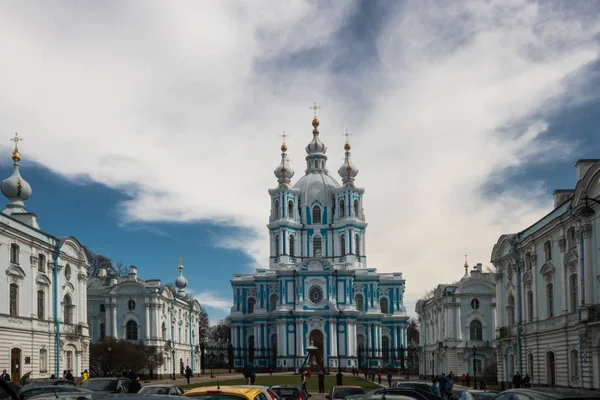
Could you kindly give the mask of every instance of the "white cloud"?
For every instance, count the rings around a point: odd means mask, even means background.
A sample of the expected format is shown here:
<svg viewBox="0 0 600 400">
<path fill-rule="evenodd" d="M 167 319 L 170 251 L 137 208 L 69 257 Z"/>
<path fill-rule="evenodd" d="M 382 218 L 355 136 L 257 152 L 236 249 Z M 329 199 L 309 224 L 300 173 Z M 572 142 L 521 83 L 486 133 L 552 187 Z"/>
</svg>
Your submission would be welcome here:
<svg viewBox="0 0 600 400">
<path fill-rule="evenodd" d="M 196 299 L 201 305 L 203 307 L 211 308 L 228 314 L 231 308 L 231 300 L 222 298 L 218 293 L 212 292 L 201 292 L 193 295 Z"/>
<path fill-rule="evenodd" d="M 598 58 L 598 17 L 589 10 L 557 10 L 528 1 L 434 4 L 411 2 L 389 18 L 376 46 L 381 62 L 365 66 L 352 87 L 371 103 L 370 111 L 358 115 L 345 97 L 329 58 L 316 67 L 282 64 L 283 73 L 257 67 L 292 52 L 328 43 L 350 14 L 352 3 L 326 5 L 300 1 L 278 4 L 271 2 L 181 2 L 174 4 L 147 1 L 142 8 L 133 3 L 70 3 L 70 8 L 47 2 L 0 4 L 0 61 L 4 72 L 0 76 L 0 120 L 6 132 L 19 131 L 26 141 L 21 146 L 24 164 L 32 159 L 76 181 L 85 177 L 125 191 L 133 197 L 120 208 L 131 221 L 211 220 L 244 228 L 243 238 L 223 238 L 220 245 L 246 250 L 260 265 L 268 264 L 267 222 L 269 205 L 267 189 L 277 184 L 272 172 L 279 160 L 277 135 L 284 129 L 292 134 L 288 144 L 297 179 L 304 172 L 303 148 L 310 138 L 309 102 L 320 101 L 322 140 L 329 145 L 329 170 L 336 171 L 343 155 L 341 134 L 346 127 L 356 133 L 353 137 L 353 159 L 361 171 L 356 182 L 366 188 L 365 205 L 369 224 L 367 244 L 370 265 L 383 271 L 404 270 L 407 281 L 407 298 L 417 298 L 433 285 L 461 277 L 462 254 L 469 253 L 470 261 L 487 263 L 492 246 L 501 233 L 521 229 L 549 210 L 551 188 L 538 188 L 527 193 L 509 191 L 493 198 L 484 195 L 481 187 L 501 170 L 569 154 L 563 143 L 544 139 L 548 113 L 560 108 L 563 101 L 577 99 L 585 67 Z M 224 310 L 226 301 L 213 297 L 214 308 Z M 346 126 L 348 121 L 361 121 L 355 126 Z"/>
</svg>

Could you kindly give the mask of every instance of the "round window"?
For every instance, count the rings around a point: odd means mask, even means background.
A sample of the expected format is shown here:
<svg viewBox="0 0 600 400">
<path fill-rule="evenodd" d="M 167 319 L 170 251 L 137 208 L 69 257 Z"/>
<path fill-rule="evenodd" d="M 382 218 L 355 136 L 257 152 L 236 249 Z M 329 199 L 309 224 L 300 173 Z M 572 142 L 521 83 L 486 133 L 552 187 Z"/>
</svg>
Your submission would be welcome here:
<svg viewBox="0 0 600 400">
<path fill-rule="evenodd" d="M 128 301 L 128 308 L 131 312 L 132 311 L 134 310 L 136 305 L 135 301 L 131 299 L 131 300 Z"/>
<path fill-rule="evenodd" d="M 309 293 L 309 300 L 313 303 L 320 303 L 323 299 L 324 295 L 323 294 L 323 290 L 318 286 L 314 286 L 310 288 Z"/>
<path fill-rule="evenodd" d="M 473 310 L 478 310 L 480 304 L 479 300 L 475 298 L 471 302 L 471 306 Z"/>
<path fill-rule="evenodd" d="M 71 268 L 69 264 L 67 264 L 65 268 L 65 277 L 67 281 L 70 281 L 72 274 Z"/>
</svg>

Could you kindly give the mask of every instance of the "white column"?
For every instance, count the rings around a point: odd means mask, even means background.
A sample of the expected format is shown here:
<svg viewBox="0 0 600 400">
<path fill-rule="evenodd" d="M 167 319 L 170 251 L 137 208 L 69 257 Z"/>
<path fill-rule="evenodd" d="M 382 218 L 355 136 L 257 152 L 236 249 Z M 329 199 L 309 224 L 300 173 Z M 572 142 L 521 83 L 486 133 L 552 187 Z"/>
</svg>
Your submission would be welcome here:
<svg viewBox="0 0 600 400">
<path fill-rule="evenodd" d="M 145 301 L 145 331 L 144 336 L 147 340 L 150 336 L 150 304 L 149 299 L 146 298 Z"/>
<path fill-rule="evenodd" d="M 498 278 L 496 280 L 496 296 L 498 308 L 497 311 L 497 326 L 501 327 L 505 326 L 504 318 L 504 314 L 505 308 L 507 304 L 504 298 L 504 284 L 503 273 L 497 273 Z"/>
<path fill-rule="evenodd" d="M 112 337 L 117 338 L 121 339 L 118 337 L 117 322 L 117 304 L 116 302 L 111 304 L 112 318 L 112 322 L 111 326 L 112 330 Z"/>
<path fill-rule="evenodd" d="M 337 332 L 336 321 L 331 321 L 330 326 L 330 330 L 329 334 L 330 338 L 331 354 L 332 358 L 337 356 Z"/>
<path fill-rule="evenodd" d="M 108 338 L 112 336 L 111 317 L 111 313 L 112 311 L 110 303 L 105 303 L 105 334 Z"/>
<path fill-rule="evenodd" d="M 461 341 L 465 339 L 462 337 L 462 327 L 461 314 L 461 310 L 460 305 L 457 309 L 457 338 Z"/>
<path fill-rule="evenodd" d="M 407 346 L 407 330 L 405 326 L 402 330 L 403 340 L 403 344 L 406 349 Z"/>
<path fill-rule="evenodd" d="M 582 226 L 583 231 L 584 245 L 584 270 L 585 304 L 590 305 L 594 303 L 594 299 L 593 286 L 595 278 L 595 274 L 593 273 L 592 256 L 593 253 L 591 237 L 592 231 L 592 227 L 589 223 Z"/>
</svg>

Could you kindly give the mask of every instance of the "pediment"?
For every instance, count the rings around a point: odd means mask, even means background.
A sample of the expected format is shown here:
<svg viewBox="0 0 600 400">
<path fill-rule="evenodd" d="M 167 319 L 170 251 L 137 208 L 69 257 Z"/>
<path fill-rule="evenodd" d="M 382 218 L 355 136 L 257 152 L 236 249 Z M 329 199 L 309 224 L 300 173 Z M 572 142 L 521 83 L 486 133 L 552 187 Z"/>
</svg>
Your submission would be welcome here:
<svg viewBox="0 0 600 400">
<path fill-rule="evenodd" d="M 36 283 L 39 284 L 47 286 L 51 286 L 51 282 L 49 278 L 45 274 L 41 273 L 36 275 Z"/>
<path fill-rule="evenodd" d="M 331 264 L 327 261 L 319 258 L 311 259 L 305 261 L 299 265 L 299 271 L 330 271 L 332 268 Z"/>
<path fill-rule="evenodd" d="M 135 281 L 126 281 L 121 283 L 120 283 L 114 287 L 111 291 L 111 293 L 125 294 L 129 294 L 131 295 L 136 294 L 147 293 L 147 288 L 140 283 Z"/>
<path fill-rule="evenodd" d="M 6 269 L 6 275 L 22 279 L 24 279 L 26 276 L 25 272 L 20 266 L 16 265 L 11 265 L 10 267 Z"/>
<path fill-rule="evenodd" d="M 576 249 L 570 249 L 566 254 L 564 258 L 565 261 L 564 262 L 565 265 L 568 265 L 572 263 L 576 263 L 578 260 L 578 254 Z"/>
<path fill-rule="evenodd" d="M 540 271 L 540 272 L 542 275 L 546 275 L 553 274 L 554 273 L 556 269 L 552 262 L 551 261 L 547 261 L 542 267 Z"/>
<path fill-rule="evenodd" d="M 75 290 L 75 289 L 74 285 L 70 282 L 66 281 L 68 282 L 65 282 L 63 286 L 63 290 L 67 288 L 71 290 L 73 293 Z"/>
</svg>

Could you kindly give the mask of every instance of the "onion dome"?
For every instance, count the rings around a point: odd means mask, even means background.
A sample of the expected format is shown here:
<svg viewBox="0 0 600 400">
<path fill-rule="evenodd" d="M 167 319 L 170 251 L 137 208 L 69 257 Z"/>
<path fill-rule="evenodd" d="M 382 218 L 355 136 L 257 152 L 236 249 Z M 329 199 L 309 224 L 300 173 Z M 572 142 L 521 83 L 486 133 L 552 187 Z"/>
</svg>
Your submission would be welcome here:
<svg viewBox="0 0 600 400">
<path fill-rule="evenodd" d="M 177 277 L 175 281 L 175 285 L 178 289 L 179 294 L 180 293 L 184 293 L 186 287 L 188 283 L 187 279 L 184 277 L 182 271 L 184 267 L 183 266 L 181 262 L 181 257 L 180 259 L 179 270 L 179 274 L 178 279 Z"/>
<path fill-rule="evenodd" d="M 7 214 L 18 213 L 26 213 L 26 208 L 24 201 L 30 198 L 32 191 L 31 187 L 27 181 L 21 176 L 19 169 L 19 162 L 22 158 L 18 149 L 18 142 L 22 140 L 15 132 L 15 137 L 10 140 L 15 142 L 15 146 L 12 155 L 14 169 L 10 177 L 2 181 L 1 186 L 2 193 L 9 199 L 7 207 L 3 212 Z"/>
<path fill-rule="evenodd" d="M 320 141 L 319 136 L 319 132 L 318 127 L 320 122 L 316 115 L 315 116 L 312 121 L 313 131 L 313 140 L 307 145 L 306 150 L 307 154 L 311 155 L 320 154 L 326 154 L 327 148 L 324 143 Z"/>
<path fill-rule="evenodd" d="M 344 162 L 340 168 L 339 167 L 338 173 L 342 178 L 344 184 L 348 183 L 353 184 L 356 176 L 359 171 L 353 164 L 351 159 L 350 152 L 351 146 L 348 140 L 347 140 L 344 146 L 345 151 L 345 158 Z M 346 137 L 349 135 L 346 131 Z"/>
<path fill-rule="evenodd" d="M 282 150 L 281 158 L 281 162 L 279 166 L 275 169 L 274 173 L 277 178 L 280 184 L 289 184 L 295 172 L 291 166 L 290 167 L 289 161 L 287 157 L 287 146 L 285 140 L 286 134 L 281 135 L 284 137 L 284 141 L 281 146 L 281 152 Z"/>
</svg>

